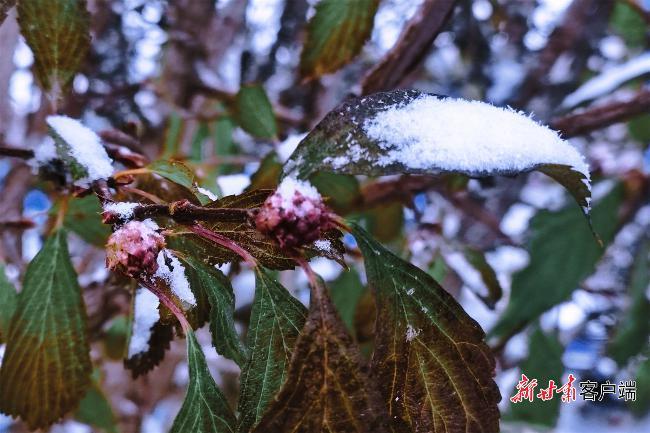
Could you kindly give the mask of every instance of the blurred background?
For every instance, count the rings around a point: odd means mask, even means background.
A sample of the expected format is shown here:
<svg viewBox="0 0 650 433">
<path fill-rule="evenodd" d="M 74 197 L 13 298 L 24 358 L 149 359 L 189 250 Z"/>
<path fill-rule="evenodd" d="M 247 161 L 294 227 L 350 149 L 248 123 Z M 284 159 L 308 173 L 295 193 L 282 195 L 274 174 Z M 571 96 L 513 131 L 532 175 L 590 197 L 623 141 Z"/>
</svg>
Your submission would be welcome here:
<svg viewBox="0 0 650 433">
<path fill-rule="evenodd" d="M 183 159 L 197 171 L 201 186 L 218 195 L 238 194 L 248 187 L 273 187 L 282 164 L 304 136 L 332 108 L 349 96 L 396 88 L 406 88 L 511 106 L 558 130 L 587 157 L 594 182 L 594 223 L 607 248 L 599 248 L 578 208 L 560 185 L 539 173 L 502 178 L 398 176 L 379 179 L 326 176 L 314 182 L 337 212 L 362 218 L 377 238 L 433 275 L 485 329 L 497 356 L 503 432 L 650 432 L 650 199 L 650 0 L 380 0 L 372 32 L 360 55 L 339 71 L 306 81 L 298 74 L 307 25 L 317 0 L 88 0 L 93 36 L 90 52 L 61 109 L 111 140 L 128 145 L 152 159 L 162 156 Z M 89 311 L 97 390 L 93 400 L 51 432 L 122 431 L 167 432 L 182 401 L 188 379 L 184 342 L 174 342 L 161 365 L 148 375 L 133 381 L 120 360 L 128 337 L 129 285 L 105 270 L 102 246 L 110 230 L 99 222 L 99 204 L 92 198 L 74 201 L 66 223 L 73 232 L 71 250 Z M 35 177 L 29 163 L 4 157 L 0 161 L 0 252 L 8 278 L 18 286 L 26 265 L 41 248 L 45 225 L 54 202 L 51 186 Z M 31 149 L 44 139 L 50 106 L 34 80 L 33 57 L 11 13 L 0 29 L 0 144 Z M 352 269 L 349 273 L 328 259 L 315 259 L 314 268 L 328 281 L 341 314 L 360 344 L 372 344 L 372 303 L 353 241 L 347 238 Z M 546 402 L 510 404 L 522 372 L 545 387 L 550 377 L 563 384 L 570 372 L 580 381 L 636 381 L 636 402 L 611 393 L 600 401 Z M 278 130 L 269 136 L 247 128 L 227 106 L 244 84 L 263 88 L 273 109 Z M 204 328 L 198 335 L 215 379 L 233 403 L 237 399 L 238 366 L 216 353 Z M 235 287 L 238 324 L 244 333 L 254 289 L 254 275 L 246 268 L 224 266 Z M 301 301 L 308 302 L 306 279 L 302 271 L 283 271 L 279 278 Z M 26 432 L 24 426 L 0 415 L 0 432 Z M 36 223 L 32 229 L 1 224 L 22 219 Z M 389 76 L 378 65 L 388 64 L 400 71 Z"/>
</svg>

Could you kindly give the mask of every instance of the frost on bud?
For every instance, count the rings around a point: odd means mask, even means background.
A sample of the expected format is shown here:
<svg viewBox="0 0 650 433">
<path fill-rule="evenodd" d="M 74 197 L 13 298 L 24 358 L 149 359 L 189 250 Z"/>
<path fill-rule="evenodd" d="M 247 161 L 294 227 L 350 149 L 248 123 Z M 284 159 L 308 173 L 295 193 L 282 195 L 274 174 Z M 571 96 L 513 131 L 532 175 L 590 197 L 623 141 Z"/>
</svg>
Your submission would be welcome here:
<svg viewBox="0 0 650 433">
<path fill-rule="evenodd" d="M 106 249 L 107 253 L 106 264 L 109 269 L 120 271 L 129 276 L 136 277 L 141 274 L 153 275 L 158 269 L 157 258 L 159 253 L 165 246 L 165 238 L 157 232 L 158 226 L 151 220 L 131 221 L 113 233 L 109 238 Z"/>
<path fill-rule="evenodd" d="M 332 228 L 332 213 L 324 204 L 322 198 L 316 189 L 307 182 L 300 181 L 293 178 L 287 177 L 282 182 L 274 193 L 268 197 L 255 215 L 255 221 L 256 227 L 259 231 L 276 239 L 282 248 L 299 247 L 319 239 L 323 231 Z"/>
</svg>

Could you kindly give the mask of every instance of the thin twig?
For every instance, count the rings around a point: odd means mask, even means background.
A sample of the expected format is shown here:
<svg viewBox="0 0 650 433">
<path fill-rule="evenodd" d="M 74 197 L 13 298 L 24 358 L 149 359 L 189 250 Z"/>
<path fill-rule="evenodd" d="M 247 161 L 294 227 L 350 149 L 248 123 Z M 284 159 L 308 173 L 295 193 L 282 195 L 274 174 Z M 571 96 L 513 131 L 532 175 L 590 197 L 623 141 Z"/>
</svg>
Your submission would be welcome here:
<svg viewBox="0 0 650 433">
<path fill-rule="evenodd" d="M 587 109 L 581 112 L 571 114 L 555 119 L 551 122 L 551 127 L 561 132 L 564 137 L 571 137 L 586 134 L 593 131 L 604 128 L 613 124 L 624 121 L 638 115 L 650 112 L 650 89 L 644 89 L 635 95 L 632 99 L 622 102 L 615 102 L 601 106 Z"/>
</svg>

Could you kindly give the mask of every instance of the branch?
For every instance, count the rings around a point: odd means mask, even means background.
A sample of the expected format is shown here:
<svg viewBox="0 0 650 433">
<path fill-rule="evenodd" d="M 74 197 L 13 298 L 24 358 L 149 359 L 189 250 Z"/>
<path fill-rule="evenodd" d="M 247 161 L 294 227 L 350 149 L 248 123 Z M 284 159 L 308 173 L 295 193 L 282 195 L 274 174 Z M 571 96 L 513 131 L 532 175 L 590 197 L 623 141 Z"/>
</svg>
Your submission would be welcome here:
<svg viewBox="0 0 650 433">
<path fill-rule="evenodd" d="M 425 0 L 419 10 L 406 26 L 395 45 L 388 51 L 384 57 L 362 80 L 362 95 L 394 89 L 411 72 L 417 67 L 427 54 L 430 46 L 449 20 L 457 0 Z"/>
<path fill-rule="evenodd" d="M 581 135 L 627 120 L 635 116 L 646 113 L 650 110 L 650 89 L 644 89 L 635 95 L 632 99 L 622 102 L 615 102 L 605 105 L 588 109 L 575 114 L 571 114 L 552 120 L 551 125 L 552 128 L 560 131 L 565 138 Z"/>
<path fill-rule="evenodd" d="M 0 156 L 14 157 L 26 160 L 34 157 L 34 152 L 31 150 L 13 147 L 2 144 L 0 147 Z"/>
<path fill-rule="evenodd" d="M 178 222 L 206 221 L 235 222 L 239 223 L 248 221 L 249 210 L 236 208 L 214 208 L 199 206 L 193 204 L 187 200 L 181 200 L 167 204 L 144 204 L 134 208 L 133 213 L 133 218 L 139 220 L 155 217 L 168 217 L 173 219 Z M 122 221 L 120 215 L 106 210 L 102 215 L 104 224 L 114 224 Z"/>
</svg>

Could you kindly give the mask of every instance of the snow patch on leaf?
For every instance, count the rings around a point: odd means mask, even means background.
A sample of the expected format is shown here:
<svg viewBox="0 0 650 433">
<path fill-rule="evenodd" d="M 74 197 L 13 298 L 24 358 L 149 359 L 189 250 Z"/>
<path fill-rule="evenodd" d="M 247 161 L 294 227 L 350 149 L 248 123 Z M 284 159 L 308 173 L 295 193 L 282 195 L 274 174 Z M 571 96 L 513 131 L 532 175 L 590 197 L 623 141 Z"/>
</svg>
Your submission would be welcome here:
<svg viewBox="0 0 650 433">
<path fill-rule="evenodd" d="M 158 253 L 157 260 L 158 268 L 154 276 L 168 283 L 172 292 L 182 301 L 192 306 L 197 304 L 196 298 L 190 288 L 190 285 L 185 272 L 185 268 L 174 254 L 169 250 L 162 250 Z"/>
<path fill-rule="evenodd" d="M 589 178 L 589 169 L 581 154 L 554 131 L 538 123 L 523 113 L 509 108 L 499 108 L 483 102 L 424 95 L 406 104 L 389 108 L 364 121 L 363 128 L 369 138 L 377 141 L 384 153 L 377 161 L 383 166 L 399 163 L 414 169 L 424 169 L 436 167 L 442 170 L 482 173 L 489 173 L 496 170 L 507 172 L 519 172 L 529 170 L 541 164 L 554 164 L 567 165 Z"/>
<path fill-rule="evenodd" d="M 135 295 L 132 334 L 129 342 L 128 353 L 128 358 L 131 358 L 140 353 L 149 351 L 149 343 L 154 325 L 160 318 L 160 314 L 158 308 L 160 303 L 158 297 L 145 288 L 138 288 Z"/>
<path fill-rule="evenodd" d="M 78 183 L 91 182 L 100 179 L 105 179 L 109 177 L 113 174 L 112 160 L 108 156 L 104 148 L 101 143 L 100 137 L 93 131 L 82 124 L 79 121 L 66 116 L 56 115 L 47 117 L 46 122 L 52 130 L 65 144 L 69 148 L 62 151 L 69 152 L 70 156 L 80 165 L 82 166 L 86 173 L 84 179 L 78 179 Z M 63 149 L 58 149 L 60 153 Z"/>
</svg>

